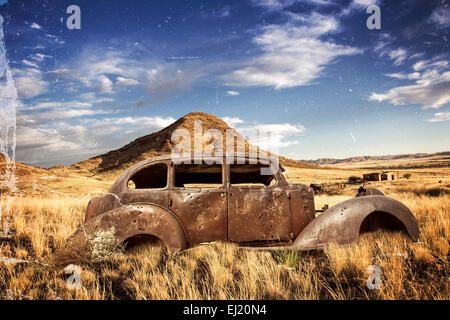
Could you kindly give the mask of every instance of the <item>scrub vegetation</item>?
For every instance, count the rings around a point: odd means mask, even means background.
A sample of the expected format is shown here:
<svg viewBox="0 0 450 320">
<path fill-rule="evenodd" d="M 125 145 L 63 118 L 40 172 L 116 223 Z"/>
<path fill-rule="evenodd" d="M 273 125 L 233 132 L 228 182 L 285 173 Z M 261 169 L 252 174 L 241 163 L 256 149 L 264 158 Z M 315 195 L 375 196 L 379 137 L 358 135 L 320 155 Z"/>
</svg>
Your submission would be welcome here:
<svg viewBox="0 0 450 320">
<path fill-rule="evenodd" d="M 161 243 L 145 243 L 124 249 L 121 244 L 114 242 L 113 229 L 82 242 L 66 247 L 66 239 L 83 223 L 85 208 L 92 195 L 91 190 L 105 192 L 115 177 L 99 178 L 74 177 L 69 173 L 63 176 L 29 178 L 39 183 L 23 184 L 19 193 L 12 197 L 3 194 L 1 230 L 8 230 L 0 238 L 0 299 L 450 299 L 450 270 L 448 265 L 450 230 L 450 190 L 445 178 L 449 171 L 444 168 L 437 172 L 432 169 L 416 169 L 409 179 L 369 184 L 407 205 L 416 216 L 420 227 L 420 240 L 414 243 L 401 232 L 391 233 L 384 231 L 362 234 L 358 243 L 344 246 L 330 245 L 322 251 L 314 252 L 247 250 L 230 243 L 214 243 L 202 245 L 171 256 Z M 359 186 L 333 187 L 361 171 L 348 169 L 314 169 L 286 168 L 290 182 L 323 183 L 325 191 L 315 197 L 317 210 L 326 204 L 331 206 L 354 196 Z M 68 280 L 77 269 L 65 269 L 70 265 L 79 266 L 80 285 L 78 289 L 68 286 Z M 379 288 L 368 289 L 368 281 L 374 284 L 379 280 Z M 380 269 L 379 279 L 373 274 L 374 266 Z M 50 187 L 58 180 L 56 191 Z M 46 188 L 55 192 L 45 192 Z"/>
</svg>

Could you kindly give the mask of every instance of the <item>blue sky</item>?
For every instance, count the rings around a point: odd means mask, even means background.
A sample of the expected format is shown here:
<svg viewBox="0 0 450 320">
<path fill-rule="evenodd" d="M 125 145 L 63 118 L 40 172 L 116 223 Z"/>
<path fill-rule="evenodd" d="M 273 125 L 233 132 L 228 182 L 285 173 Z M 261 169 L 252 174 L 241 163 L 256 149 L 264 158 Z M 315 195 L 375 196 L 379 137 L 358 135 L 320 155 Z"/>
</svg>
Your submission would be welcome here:
<svg viewBox="0 0 450 320">
<path fill-rule="evenodd" d="M 262 145 L 294 159 L 339 158 L 354 156 L 444 151 L 450 149 L 450 82 L 449 49 L 450 7 L 448 1 L 315 0 L 169 1 L 10 1 L 0 6 L 8 59 L 20 100 L 17 116 L 17 160 L 40 166 L 70 164 L 124 145 L 134 139 L 160 129 L 191 111 L 202 111 L 218 116 L 243 133 L 253 130 L 269 131 L 276 146 Z M 69 30 L 66 26 L 67 6 L 77 4 L 81 10 L 81 30 Z M 366 7 L 375 3 L 381 8 L 381 29 L 368 30 Z"/>
</svg>

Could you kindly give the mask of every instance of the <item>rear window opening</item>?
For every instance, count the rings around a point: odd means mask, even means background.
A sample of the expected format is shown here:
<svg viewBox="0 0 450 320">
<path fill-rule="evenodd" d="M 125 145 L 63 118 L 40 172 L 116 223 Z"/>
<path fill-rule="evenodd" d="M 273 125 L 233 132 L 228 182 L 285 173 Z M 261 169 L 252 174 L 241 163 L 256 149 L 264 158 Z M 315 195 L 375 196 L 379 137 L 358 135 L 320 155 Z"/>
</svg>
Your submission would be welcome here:
<svg viewBox="0 0 450 320">
<path fill-rule="evenodd" d="M 155 164 L 142 169 L 137 172 L 131 177 L 127 183 L 128 189 L 146 189 L 165 188 L 167 185 L 167 171 L 168 173 L 167 165 L 163 164 Z"/>
<path fill-rule="evenodd" d="M 218 188 L 223 185 L 222 178 L 222 165 L 194 164 L 182 164 L 175 167 L 175 187 L 194 188 Z"/>
<path fill-rule="evenodd" d="M 276 178 L 274 174 L 269 175 L 265 175 L 261 174 L 261 168 L 268 168 L 271 166 L 265 166 L 261 164 L 234 164 L 230 166 L 230 181 L 232 186 L 241 186 L 258 187 L 271 186 L 276 184 L 277 182 Z"/>
</svg>

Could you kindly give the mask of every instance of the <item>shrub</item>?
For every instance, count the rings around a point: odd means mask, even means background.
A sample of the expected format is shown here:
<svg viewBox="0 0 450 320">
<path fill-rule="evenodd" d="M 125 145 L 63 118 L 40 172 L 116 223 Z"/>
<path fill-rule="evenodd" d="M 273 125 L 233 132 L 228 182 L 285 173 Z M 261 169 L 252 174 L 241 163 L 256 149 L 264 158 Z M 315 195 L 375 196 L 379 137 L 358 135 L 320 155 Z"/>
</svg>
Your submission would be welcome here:
<svg viewBox="0 0 450 320">
<path fill-rule="evenodd" d="M 406 179 L 409 179 L 411 176 L 411 174 L 409 173 L 407 173 L 402 176 Z"/>
<path fill-rule="evenodd" d="M 69 240 L 65 246 L 56 251 L 52 261 L 58 266 L 66 266 L 70 264 L 92 266 L 96 263 L 100 263 L 119 256 L 123 254 L 125 250 L 124 246 L 115 236 L 116 229 L 113 227 L 105 231 L 99 230 L 94 235 L 88 236 L 81 234 Z"/>
<path fill-rule="evenodd" d="M 441 188 L 432 188 L 427 190 L 423 193 L 427 196 L 433 197 L 437 197 L 448 194 L 450 193 L 448 190 Z"/>
<path fill-rule="evenodd" d="M 91 255 L 94 262 L 100 262 L 108 260 L 112 258 L 117 257 L 123 254 L 124 250 L 124 246 L 120 242 L 115 236 L 115 228 L 111 227 L 109 230 L 105 231 L 100 230 L 96 232 L 94 236 L 90 238 L 90 242 L 92 247 Z"/>
</svg>

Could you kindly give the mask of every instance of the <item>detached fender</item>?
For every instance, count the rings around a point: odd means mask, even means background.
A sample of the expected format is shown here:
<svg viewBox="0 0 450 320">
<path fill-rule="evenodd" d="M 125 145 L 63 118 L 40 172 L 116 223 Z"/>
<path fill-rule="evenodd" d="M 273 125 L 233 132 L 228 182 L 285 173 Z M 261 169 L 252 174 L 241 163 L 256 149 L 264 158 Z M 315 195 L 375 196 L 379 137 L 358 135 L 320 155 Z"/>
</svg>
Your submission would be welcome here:
<svg viewBox="0 0 450 320">
<path fill-rule="evenodd" d="M 417 221 L 411 211 L 402 203 L 394 199 L 380 195 L 369 195 L 344 201 L 330 208 L 309 223 L 298 236 L 292 245 L 306 250 L 323 248 L 325 244 L 333 242 L 339 244 L 345 244 L 356 242 L 359 237 L 360 231 L 367 231 L 372 230 L 378 227 L 383 228 L 404 228 L 413 241 L 417 241 L 419 234 L 419 229 Z"/>
<path fill-rule="evenodd" d="M 115 236 L 122 242 L 132 237 L 142 235 L 151 235 L 161 239 L 172 253 L 177 253 L 187 248 L 187 240 L 184 229 L 176 216 L 168 210 L 155 204 L 137 204 L 125 205 L 106 212 L 93 218 L 87 222 L 76 231 L 73 236 L 74 237 L 83 233 L 92 234 L 100 230 L 108 230 L 112 227 L 115 227 L 116 232 Z"/>
</svg>

